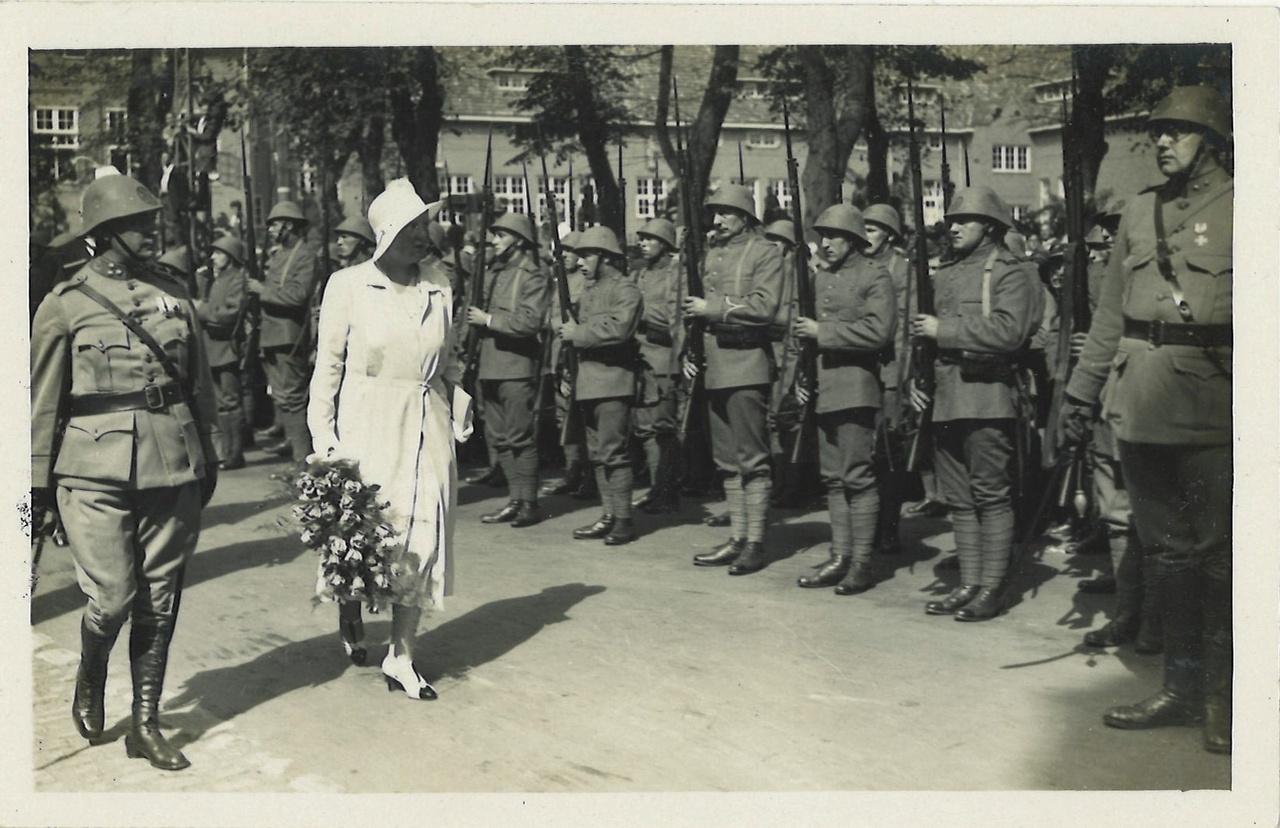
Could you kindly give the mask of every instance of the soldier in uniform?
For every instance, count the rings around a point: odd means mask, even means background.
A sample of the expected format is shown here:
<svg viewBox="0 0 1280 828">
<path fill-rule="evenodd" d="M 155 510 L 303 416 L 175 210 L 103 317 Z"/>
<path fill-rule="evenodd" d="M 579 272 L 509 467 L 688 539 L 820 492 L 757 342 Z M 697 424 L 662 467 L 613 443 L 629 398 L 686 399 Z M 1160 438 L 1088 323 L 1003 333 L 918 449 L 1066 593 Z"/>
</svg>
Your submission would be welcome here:
<svg viewBox="0 0 1280 828">
<path fill-rule="evenodd" d="M 773 460 L 774 484 L 770 504 L 777 508 L 798 508 L 806 501 L 801 469 L 809 463 L 809 457 L 796 464 L 792 462 L 793 447 L 800 428 L 801 410 L 792 391 L 796 374 L 798 352 L 791 327 L 797 313 L 794 260 L 797 237 L 792 221 L 781 218 L 765 227 L 764 237 L 777 245 L 782 257 L 782 294 L 780 298 L 778 315 L 768 328 L 775 362 L 779 367 L 771 389 L 769 414 L 771 451 Z"/>
<path fill-rule="evenodd" d="M 487 270 L 484 288 L 485 306 L 468 308 L 468 323 L 482 328 L 477 376 L 483 405 L 486 443 L 495 451 L 509 487 L 509 502 L 498 511 L 481 517 L 484 523 L 509 523 L 518 529 L 539 523 L 537 471 L 538 465 L 534 410 L 541 350 L 538 337 L 545 319 L 548 302 L 548 281 L 537 259 L 532 223 L 527 215 L 506 212 L 489 228 L 494 237 L 491 267 Z"/>
<path fill-rule="evenodd" d="M 302 463 L 311 452 L 311 438 L 306 424 L 311 336 L 308 331 L 314 295 L 321 275 L 321 262 L 304 240 L 309 222 L 295 202 L 283 201 L 274 206 L 267 217 L 267 231 L 276 249 L 269 258 L 264 281 L 248 279 L 248 291 L 258 296 L 261 308 L 260 337 L 261 357 L 276 413 L 276 421 L 284 430 L 284 442 L 267 448 L 281 454 L 290 454 L 296 463 Z"/>
<path fill-rule="evenodd" d="M 540 487 L 540 493 L 546 495 L 584 494 L 583 499 L 594 500 L 597 494 L 585 447 L 579 434 L 568 435 L 570 441 L 561 443 L 565 461 L 565 476 L 559 480 L 549 480 Z M 572 230 L 562 237 L 560 244 L 570 301 L 576 313 L 584 283 L 577 250 L 582 234 Z M 570 402 L 566 379 L 555 382 L 555 413 L 558 432 L 562 433 Z M 551 333 L 554 337 L 561 320 L 560 295 L 557 289 L 551 291 Z M 557 378 L 563 374 L 561 338 L 555 336 L 550 363 Z"/>
<path fill-rule="evenodd" d="M 904 384 L 911 346 L 907 313 L 910 296 L 914 295 L 909 260 L 896 246 L 902 239 L 901 219 L 897 211 L 888 204 L 872 204 L 863 213 L 868 245 L 863 254 L 880 264 L 890 273 L 896 299 L 896 322 L 893 343 L 884 352 L 879 374 L 883 388 L 883 403 L 878 427 L 877 476 L 880 492 L 880 509 L 877 521 L 875 549 L 882 554 L 896 554 L 900 549 L 900 516 L 909 488 L 909 474 L 905 469 L 905 457 L 900 449 L 903 410 L 900 390 Z"/>
<path fill-rule="evenodd" d="M 237 338 L 243 323 L 247 299 L 246 286 L 247 279 L 243 266 L 246 254 L 243 243 L 232 237 L 222 236 L 213 242 L 211 255 L 214 271 L 214 278 L 204 299 L 195 304 L 203 326 L 205 346 L 217 394 L 217 407 L 222 438 L 219 468 L 225 470 L 244 468 L 243 441 L 245 422 L 239 371 L 240 356 Z"/>
<path fill-rule="evenodd" d="M 702 263 L 705 297 L 686 296 L 681 304 L 685 314 L 705 319 L 706 388 L 713 459 L 722 475 L 730 514 L 730 539 L 712 551 L 694 556 L 695 566 L 730 566 L 730 575 L 745 575 L 761 570 L 767 563 L 763 541 L 771 488 L 770 450 L 767 427 L 769 392 L 776 368 L 767 329 L 776 316 L 783 288 L 781 252 L 759 232 L 751 192 L 742 185 L 725 185 L 709 195 L 705 201 L 714 217 Z M 695 377 L 700 367 L 686 361 L 683 369 L 687 377 Z"/>
<path fill-rule="evenodd" d="M 666 218 L 654 218 L 636 232 L 643 259 L 632 273 L 643 295 L 644 316 L 638 329 L 640 354 L 656 387 L 648 396 L 657 403 L 635 408 L 635 435 L 642 444 L 651 480 L 650 490 L 634 506 L 649 514 L 669 513 L 679 510 L 679 456 L 676 384 L 679 377 L 678 356 L 682 347 L 683 327 L 679 306 L 683 275 L 677 255 L 675 226 Z"/>
<path fill-rule="evenodd" d="M 129 647 L 133 688 L 132 722 L 126 740 L 127 754 L 166 770 L 180 770 L 190 763 L 160 732 L 159 705 L 186 563 L 197 544 L 201 509 L 211 499 L 217 478 L 215 443 L 219 439 L 214 391 L 198 319 L 186 287 L 152 265 L 159 200 L 132 178 L 116 174 L 91 183 L 83 195 L 83 231 L 95 239 L 96 256 L 69 279 L 55 286 L 38 309 L 32 333 L 32 503 L 42 512 L 56 502 L 72 548 L 79 583 L 88 600 L 81 622 L 81 656 L 71 712 L 78 732 L 91 741 L 103 735 L 104 689 L 110 652 L 126 620 L 132 618 Z"/>
<path fill-rule="evenodd" d="M 1010 210 L 989 187 L 973 187 L 957 192 L 947 213 L 954 259 L 933 274 L 936 315 L 917 314 L 912 321 L 912 334 L 937 340 L 936 391 L 932 415 L 939 492 L 950 509 L 960 569 L 960 585 L 945 598 L 925 604 L 927 614 L 954 615 L 958 621 L 980 621 L 994 617 L 1004 610 L 1014 530 L 1013 491 L 1016 430 L 1020 407 L 1015 386 L 1018 354 L 1041 323 L 1044 296 L 1034 264 L 1023 261 L 1000 243 L 1011 224 Z M 916 410 L 925 410 L 931 400 L 914 385 L 909 392 Z"/>
<path fill-rule="evenodd" d="M 635 395 L 640 356 L 635 336 L 643 311 L 642 290 L 620 270 L 624 254 L 612 230 L 601 225 L 583 231 L 577 250 L 585 283 L 580 300 L 579 321 L 569 320 L 559 325 L 558 336 L 573 345 L 578 355 L 578 371 L 574 381 L 575 402 L 582 410 L 587 448 L 593 463 L 604 510 L 597 522 L 573 531 L 576 539 L 603 538 L 606 545 L 623 545 L 636 539 L 631 507 L 633 473 L 628 448 L 630 414 Z"/>
<path fill-rule="evenodd" d="M 1103 399 L 1103 415 L 1112 426 L 1138 532 L 1145 550 L 1157 560 L 1156 581 L 1164 633 L 1164 688 L 1144 701 L 1111 709 L 1103 718 L 1108 726 L 1133 729 L 1204 722 L 1204 746 L 1212 752 L 1231 752 L 1232 626 L 1232 389 L 1231 385 L 1233 180 L 1220 161 L 1232 138 L 1230 109 L 1218 94 L 1208 87 L 1177 87 L 1152 112 L 1147 126 L 1165 182 L 1142 191 L 1124 210 L 1089 337 L 1069 382 L 1061 418 L 1067 437 L 1084 438 L 1094 403 Z"/>
<path fill-rule="evenodd" d="M 870 245 L 861 212 L 849 205 L 837 204 L 825 209 L 813 226 L 820 237 L 825 266 L 816 273 L 817 318 L 796 317 L 794 336 L 817 341 L 818 362 L 816 414 L 821 478 L 826 488 L 832 537 L 830 560 L 812 577 L 799 577 L 797 585 L 807 588 L 835 586 L 837 595 L 858 594 L 875 584 L 871 561 L 880 499 L 873 461 L 876 421 L 881 403 L 880 364 L 882 351 L 891 345 L 897 321 L 897 305 L 890 273 L 880 262 L 861 253 Z M 796 390 L 801 404 L 806 403 L 808 391 L 801 387 Z"/>
<path fill-rule="evenodd" d="M 348 268 L 369 260 L 376 245 L 376 240 L 371 226 L 366 218 L 356 215 L 343 220 L 334 230 L 336 251 L 340 268 Z"/>
</svg>

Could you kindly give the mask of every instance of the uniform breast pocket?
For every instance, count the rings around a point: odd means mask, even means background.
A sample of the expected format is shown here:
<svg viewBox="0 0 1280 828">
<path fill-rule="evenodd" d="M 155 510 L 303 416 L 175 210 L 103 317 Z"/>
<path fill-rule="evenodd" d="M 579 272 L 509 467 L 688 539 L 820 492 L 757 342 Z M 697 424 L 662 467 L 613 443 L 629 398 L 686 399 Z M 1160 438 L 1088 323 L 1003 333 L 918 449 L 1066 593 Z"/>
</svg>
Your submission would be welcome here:
<svg viewBox="0 0 1280 828">
<path fill-rule="evenodd" d="M 1229 253 L 1205 252 L 1195 251 L 1186 254 L 1186 265 L 1191 270 L 1217 277 L 1232 272 L 1232 257 Z"/>
<path fill-rule="evenodd" d="M 100 391 L 117 390 L 117 386 L 125 381 L 127 368 L 130 362 L 131 334 L 121 325 L 105 327 L 90 327 L 78 332 L 75 339 L 76 357 L 78 372 L 83 371 L 91 375 L 93 386 Z"/>
<path fill-rule="evenodd" d="M 56 462 L 55 473 L 59 475 L 107 480 L 128 480 L 132 465 L 134 411 L 124 411 L 103 414 L 75 417 L 68 423 Z"/>
</svg>

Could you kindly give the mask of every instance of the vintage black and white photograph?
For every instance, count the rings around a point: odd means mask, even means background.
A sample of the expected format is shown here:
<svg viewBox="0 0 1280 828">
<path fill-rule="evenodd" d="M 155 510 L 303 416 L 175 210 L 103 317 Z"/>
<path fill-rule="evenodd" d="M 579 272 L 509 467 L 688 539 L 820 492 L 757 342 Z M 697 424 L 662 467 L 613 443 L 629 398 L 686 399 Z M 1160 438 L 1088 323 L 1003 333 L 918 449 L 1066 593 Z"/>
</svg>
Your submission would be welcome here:
<svg viewBox="0 0 1280 828">
<path fill-rule="evenodd" d="M 868 824 L 1079 824 L 1091 810 L 981 799 L 981 817 L 953 796 L 995 792 L 1157 795 L 1138 824 L 1225 824 L 1246 793 L 1274 788 L 1275 712 L 1275 602 L 1274 527 L 1242 543 L 1244 503 L 1274 512 L 1274 363 L 1248 366 L 1249 316 L 1274 299 L 1275 211 L 1236 224 L 1236 180 L 1248 178 L 1246 95 L 1275 89 L 1275 62 L 1258 68 L 1236 17 L 1204 8 L 1178 27 L 1141 29 L 1142 9 L 1116 10 L 1116 29 L 1053 21 L 1071 9 L 1024 9 L 1037 35 L 964 25 L 962 8 L 873 27 L 852 7 L 452 7 L 472 20 L 514 14 L 498 31 L 426 23 L 451 7 L 262 4 L 275 23 L 298 18 L 301 35 L 258 21 L 236 34 L 245 3 L 183 18 L 165 3 L 151 22 L 191 21 L 168 32 L 43 31 L 11 49 L 27 94 L 8 108 L 9 135 L 27 146 L 28 325 L 14 376 L 15 430 L 30 418 L 30 479 L 13 453 L 22 517 L 14 625 L 27 626 L 10 669 L 30 674 L 9 748 L 29 771 L 13 785 L 53 811 L 34 824 L 566 824 L 541 812 L 477 814 L 452 797 L 445 812 L 326 812 L 316 796 L 351 794 L 548 796 L 568 813 L 596 807 L 575 794 L 698 794 L 733 814 L 697 816 L 675 800 L 614 799 L 582 824 L 849 824 L 852 794 L 922 791 L 938 799 L 880 801 Z M 65 794 L 297 794 L 266 817 L 205 811 L 60 811 Z M 1235 300 L 1233 243 L 1268 242 Z M 1246 395 L 1265 408 L 1247 426 L 1233 374 L 1270 378 Z M 802 14 L 803 35 L 769 21 Z"/>
</svg>

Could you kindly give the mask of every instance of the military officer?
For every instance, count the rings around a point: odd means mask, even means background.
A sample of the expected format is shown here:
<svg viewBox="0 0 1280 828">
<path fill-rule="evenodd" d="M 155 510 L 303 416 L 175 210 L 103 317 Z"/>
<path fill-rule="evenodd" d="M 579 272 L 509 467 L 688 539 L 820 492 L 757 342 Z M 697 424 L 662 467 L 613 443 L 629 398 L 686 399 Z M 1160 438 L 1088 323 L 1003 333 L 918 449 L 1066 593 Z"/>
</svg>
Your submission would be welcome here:
<svg viewBox="0 0 1280 828">
<path fill-rule="evenodd" d="M 159 705 L 186 563 L 196 546 L 201 509 L 210 500 L 217 478 L 215 443 L 219 440 L 214 390 L 198 319 L 186 287 L 152 264 L 159 200 L 131 177 L 114 175 L 96 180 L 85 190 L 81 212 L 84 232 L 94 239 L 95 258 L 46 295 L 37 312 L 31 338 L 33 503 L 43 512 L 55 498 L 72 548 L 79 583 L 88 600 L 81 622 L 81 656 L 71 713 L 78 732 L 91 742 L 103 735 L 104 689 L 110 652 L 126 620 L 132 618 L 129 647 L 133 688 L 132 722 L 126 739 L 126 752 L 164 770 L 180 770 L 190 763 L 160 732 Z"/>
<path fill-rule="evenodd" d="M 241 344 L 237 340 L 241 332 L 247 299 L 246 286 L 247 278 L 243 268 L 245 249 L 243 243 L 233 237 L 223 236 L 213 241 L 211 255 L 214 271 L 214 278 L 204 299 L 196 303 L 197 312 L 202 323 L 206 350 L 215 385 L 218 414 L 222 438 L 219 468 L 225 470 L 244 468 L 243 439 L 245 424 L 239 369 Z"/>
<path fill-rule="evenodd" d="M 1103 416 L 1112 426 L 1140 540 L 1155 561 L 1164 635 L 1163 689 L 1144 701 L 1111 709 L 1103 718 L 1108 726 L 1133 729 L 1204 722 L 1205 749 L 1225 754 L 1231 751 L 1232 625 L 1232 388 L 1231 384 L 1233 181 L 1221 160 L 1233 136 L 1228 104 L 1211 88 L 1177 86 L 1151 113 L 1147 129 L 1164 182 L 1140 192 L 1124 210 L 1088 339 L 1068 384 L 1062 418 L 1068 437 L 1083 438 L 1094 402 L 1103 399 Z"/>
<path fill-rule="evenodd" d="M 471 306 L 468 310 L 468 323 L 482 328 L 477 377 L 483 404 L 486 443 L 493 447 L 509 487 L 509 502 L 498 511 L 481 517 L 484 523 L 509 523 L 518 529 L 539 523 L 537 472 L 538 466 L 534 410 L 541 350 L 539 339 L 549 300 L 547 279 L 536 254 L 532 223 L 527 215 L 506 212 L 489 227 L 493 237 L 492 264 L 485 275 L 484 307 Z"/>
<path fill-rule="evenodd" d="M 909 487 L 909 474 L 905 469 L 905 457 L 901 456 L 902 402 L 899 391 L 904 384 L 911 348 L 909 326 L 907 316 L 910 299 L 914 294 L 909 260 L 898 247 L 902 240 L 901 219 L 896 209 L 886 204 L 872 204 L 863 213 L 868 244 L 863 254 L 885 267 L 890 274 L 896 299 L 896 320 L 894 341 L 883 353 L 880 376 L 884 391 L 879 426 L 878 443 L 880 506 L 876 532 L 876 550 L 882 554 L 896 554 L 900 549 L 899 529 L 901 512 Z"/>
<path fill-rule="evenodd" d="M 760 233 L 750 190 L 740 185 L 724 185 L 707 197 L 705 204 L 714 214 L 702 265 L 705 297 L 686 296 L 682 302 L 684 314 L 705 319 L 706 389 L 714 463 L 723 476 L 730 521 L 730 540 L 710 552 L 694 556 L 696 566 L 730 566 L 730 575 L 745 575 L 761 570 L 767 563 L 763 541 L 771 488 L 771 476 L 767 418 L 770 388 L 776 367 L 767 329 L 778 313 L 783 278 L 781 252 Z M 686 376 L 695 376 L 700 367 L 686 361 L 683 367 Z"/>
<path fill-rule="evenodd" d="M 620 270 L 624 253 L 613 231 L 601 225 L 584 230 L 577 246 L 579 266 L 585 280 L 580 302 L 578 321 L 569 320 L 558 325 L 558 336 L 573 345 L 578 356 L 578 371 L 574 383 L 575 404 L 580 407 L 585 428 L 587 449 L 593 463 L 604 512 L 596 522 L 573 532 L 575 539 L 603 538 L 606 545 L 623 545 L 636 539 L 631 507 L 633 473 L 628 448 L 628 429 L 641 358 L 635 336 L 644 310 L 641 289 Z"/>
<path fill-rule="evenodd" d="M 335 229 L 335 247 L 340 268 L 352 267 L 369 260 L 376 246 L 376 240 L 371 226 L 365 217 L 357 215 L 344 219 Z"/>
<path fill-rule="evenodd" d="M 635 435 L 642 443 L 651 480 L 649 492 L 633 505 L 649 514 L 658 514 L 679 510 L 679 463 L 676 385 L 679 375 L 678 359 L 684 334 L 679 302 L 683 286 L 683 275 L 677 255 L 675 226 L 666 218 L 654 218 L 636 232 L 643 260 L 631 271 L 643 295 L 644 316 L 638 329 L 640 354 L 656 387 L 646 394 L 649 404 L 635 409 Z"/>
<path fill-rule="evenodd" d="M 933 275 L 936 315 L 916 314 L 912 334 L 937 340 L 936 389 L 933 405 L 936 468 L 939 490 L 950 509 L 960 569 L 960 585 L 943 599 L 926 603 L 925 612 L 968 621 L 988 620 L 1003 611 L 1014 530 L 1013 487 L 1016 420 L 1018 413 L 1015 383 L 1017 356 L 1042 321 L 1044 296 L 1034 264 L 1022 260 L 1000 243 L 1012 223 L 1009 209 L 989 187 L 974 187 L 958 191 L 946 213 L 954 258 Z M 923 411 L 931 400 L 913 384 L 910 394 L 914 407 Z"/>
<path fill-rule="evenodd" d="M 267 217 L 267 232 L 276 248 L 268 260 L 265 280 L 248 279 L 248 292 L 257 295 L 261 306 L 260 335 L 261 357 L 276 413 L 276 421 L 284 430 L 284 442 L 268 448 L 292 457 L 299 464 L 311 453 L 311 438 L 306 424 L 309 378 L 309 348 L 311 337 L 308 331 L 314 293 L 321 277 L 321 261 L 305 242 L 308 221 L 296 203 L 283 201 L 274 206 Z"/>
<path fill-rule="evenodd" d="M 830 560 L 812 577 L 800 577 L 799 586 L 808 588 L 834 586 L 837 594 L 850 595 L 866 591 L 875 584 L 871 561 L 880 499 L 873 461 L 876 421 L 881 403 L 880 364 L 882 351 L 891 346 L 897 322 L 897 306 L 891 275 L 881 262 L 861 253 L 870 245 L 862 214 L 851 205 L 837 204 L 824 210 L 812 227 L 821 237 L 820 249 L 826 265 L 815 276 L 816 319 L 798 316 L 794 324 L 794 336 L 817 341 L 818 361 L 816 414 L 821 476 L 827 492 L 832 541 Z M 800 386 L 796 391 L 801 404 L 807 401 L 809 391 Z"/>
</svg>

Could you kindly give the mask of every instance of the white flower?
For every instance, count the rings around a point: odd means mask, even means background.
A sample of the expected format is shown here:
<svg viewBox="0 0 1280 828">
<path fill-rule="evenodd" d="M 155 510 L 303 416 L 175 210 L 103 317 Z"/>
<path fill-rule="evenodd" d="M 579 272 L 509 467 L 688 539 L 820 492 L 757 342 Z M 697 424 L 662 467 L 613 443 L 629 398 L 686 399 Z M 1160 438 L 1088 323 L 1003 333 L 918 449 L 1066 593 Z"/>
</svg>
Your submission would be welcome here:
<svg viewBox="0 0 1280 828">
<path fill-rule="evenodd" d="M 329 541 L 329 547 L 332 552 L 339 553 L 346 552 L 348 545 L 345 540 L 340 537 L 332 537 Z"/>
<path fill-rule="evenodd" d="M 310 529 L 304 529 L 300 534 L 300 539 L 302 543 L 309 544 L 316 534 Z"/>
<path fill-rule="evenodd" d="M 365 584 L 363 580 L 360 576 L 356 576 L 351 583 L 351 589 L 356 592 L 365 588 Z"/>
</svg>

